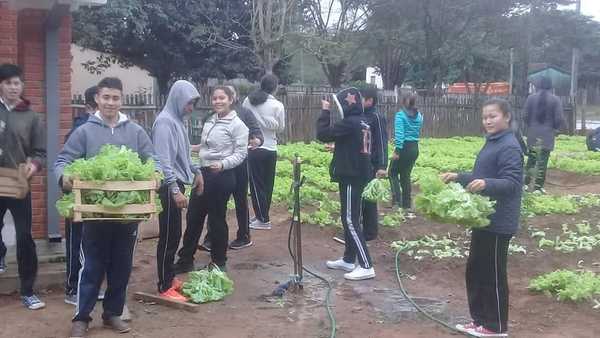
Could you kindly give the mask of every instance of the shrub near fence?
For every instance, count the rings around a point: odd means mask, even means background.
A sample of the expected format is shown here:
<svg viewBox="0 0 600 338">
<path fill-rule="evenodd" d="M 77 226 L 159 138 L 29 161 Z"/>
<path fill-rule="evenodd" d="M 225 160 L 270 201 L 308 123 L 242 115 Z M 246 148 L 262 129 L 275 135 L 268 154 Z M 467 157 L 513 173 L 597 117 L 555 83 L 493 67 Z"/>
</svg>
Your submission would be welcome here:
<svg viewBox="0 0 600 338">
<path fill-rule="evenodd" d="M 445 137 L 482 135 L 483 131 L 481 125 L 481 106 L 488 97 L 473 95 L 445 95 L 430 97 L 418 96 L 417 107 L 424 117 L 423 137 Z M 277 97 L 284 103 L 286 111 L 286 128 L 279 136 L 281 143 L 296 142 L 309 142 L 315 140 L 316 134 L 316 121 L 321 111 L 321 100 L 332 95 L 327 93 L 305 94 L 289 94 Z M 164 102 L 164 98 L 156 100 L 150 97 L 139 98 L 126 96 L 122 111 L 150 132 L 156 116 L 162 108 L 162 104 L 156 102 Z M 393 124 L 395 113 L 401 109 L 396 96 L 382 96 L 380 100 L 378 110 L 385 114 L 388 121 L 388 134 L 393 138 Z M 193 117 L 189 124 L 189 135 L 192 143 L 198 143 L 200 139 L 201 126 L 199 121 Z M 574 126 L 573 110 L 569 98 L 563 98 L 567 123 L 567 130 L 572 133 Z M 525 98 L 513 98 L 509 99 L 513 105 L 514 118 L 522 123 L 522 109 Z M 210 95 L 203 93 L 196 106 L 196 111 L 205 111 L 211 109 Z M 73 101 L 73 110 L 74 116 L 84 110 L 83 102 L 80 101 L 80 96 L 76 95 Z M 334 119 L 338 116 L 335 112 Z M 524 124 L 520 123 L 523 129 Z"/>
</svg>

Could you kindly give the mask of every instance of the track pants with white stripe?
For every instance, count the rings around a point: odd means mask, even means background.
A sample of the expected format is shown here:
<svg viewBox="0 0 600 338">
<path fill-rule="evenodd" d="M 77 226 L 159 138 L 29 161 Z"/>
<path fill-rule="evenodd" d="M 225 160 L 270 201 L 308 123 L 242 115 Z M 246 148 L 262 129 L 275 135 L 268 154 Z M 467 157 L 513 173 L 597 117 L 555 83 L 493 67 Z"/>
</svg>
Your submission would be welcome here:
<svg viewBox="0 0 600 338">
<path fill-rule="evenodd" d="M 90 315 L 97 301 L 99 291 L 105 275 L 107 279 L 107 287 L 103 304 L 103 310 L 102 318 L 107 319 L 114 316 L 121 316 L 125 302 L 128 283 L 132 268 L 134 251 L 137 239 L 138 223 L 96 222 L 84 222 L 83 227 L 81 250 L 81 261 L 82 267 L 79 274 L 78 299 L 76 311 L 73 321 L 92 321 Z"/>
<path fill-rule="evenodd" d="M 509 292 L 507 278 L 507 256 L 509 243 L 512 235 L 499 234 L 483 230 L 473 230 L 472 235 L 466 271 L 466 282 L 468 302 L 471 316 L 475 324 L 496 332 L 507 332 Z"/>
<path fill-rule="evenodd" d="M 66 268 L 66 272 L 65 295 L 77 295 L 77 286 L 79 278 L 79 271 L 81 267 L 80 258 L 80 252 L 83 222 L 74 222 L 70 219 L 65 219 L 65 234 Z"/>
<path fill-rule="evenodd" d="M 362 268 L 372 268 L 372 262 L 366 244 L 362 226 L 362 193 L 366 184 L 353 182 L 341 181 L 339 185 L 341 208 L 341 218 L 344 229 L 345 244 L 344 261 L 348 263 L 354 263 L 357 259 Z"/>
<path fill-rule="evenodd" d="M 176 253 L 181 240 L 182 230 L 182 210 L 177 207 L 172 193 L 167 185 L 163 185 L 159 191 L 159 195 L 162 205 L 163 210 L 159 215 L 159 239 L 157 247 L 157 265 L 159 282 L 158 283 L 158 291 L 161 293 L 167 291 L 170 287 L 175 276 L 173 267 Z M 185 193 L 184 185 L 180 182 L 178 183 L 181 193 Z"/>
</svg>

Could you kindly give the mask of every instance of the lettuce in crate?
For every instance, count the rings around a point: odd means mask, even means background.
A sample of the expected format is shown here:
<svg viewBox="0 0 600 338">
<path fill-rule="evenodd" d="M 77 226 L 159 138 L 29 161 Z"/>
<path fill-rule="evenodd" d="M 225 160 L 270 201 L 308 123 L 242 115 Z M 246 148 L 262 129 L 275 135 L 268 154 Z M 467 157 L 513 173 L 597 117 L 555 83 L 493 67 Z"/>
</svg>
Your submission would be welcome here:
<svg viewBox="0 0 600 338">
<path fill-rule="evenodd" d="M 78 159 L 65 167 L 64 176 L 75 178 L 85 181 L 105 182 L 112 181 L 152 181 L 161 177 L 156 172 L 154 161 L 150 159 L 143 163 L 138 154 L 124 146 L 120 147 L 108 144 L 103 146 L 97 155 L 88 159 Z M 144 204 L 150 202 L 150 193 L 146 191 L 110 191 L 88 190 L 82 192 L 82 202 L 86 204 L 94 204 L 117 210 L 128 204 Z M 56 202 L 56 206 L 61 216 L 68 218 L 73 217 L 74 196 L 69 192 Z M 162 211 L 160 200 L 156 197 L 157 212 Z M 132 218 L 137 215 L 127 215 Z"/>
</svg>

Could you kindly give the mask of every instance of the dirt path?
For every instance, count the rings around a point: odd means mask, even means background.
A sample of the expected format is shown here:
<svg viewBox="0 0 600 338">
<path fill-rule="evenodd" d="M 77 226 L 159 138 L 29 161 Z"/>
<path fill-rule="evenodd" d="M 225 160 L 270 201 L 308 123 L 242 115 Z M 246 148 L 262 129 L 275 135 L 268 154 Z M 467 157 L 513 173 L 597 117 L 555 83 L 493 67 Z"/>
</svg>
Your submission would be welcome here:
<svg viewBox="0 0 600 338">
<path fill-rule="evenodd" d="M 287 280 L 291 269 L 287 248 L 288 213 L 283 208 L 276 208 L 274 212 L 274 229 L 270 231 L 253 231 L 254 247 L 229 253 L 228 271 L 235 283 L 235 293 L 221 302 L 203 305 L 200 313 L 191 313 L 155 305 L 141 304 L 129 298 L 129 306 L 133 315 L 132 332 L 125 335 L 116 335 L 100 328 L 98 305 L 89 337 L 261 337 L 329 337 L 329 324 L 323 304 L 326 290 L 323 284 L 311 277 L 306 277 L 304 293 L 297 295 L 289 295 L 280 301 L 266 297 L 278 284 Z M 330 240 L 336 229 L 307 225 L 303 227 L 304 263 L 334 283 L 333 302 L 339 337 L 369 338 L 374 337 L 426 338 L 451 337 L 449 333 L 412 312 L 399 294 L 395 280 L 394 257 L 388 246 L 391 241 L 403 238 L 415 238 L 425 234 L 450 232 L 457 235 L 465 233 L 456 226 L 432 223 L 419 217 L 393 229 L 382 229 L 379 240 L 369 243 L 375 263 L 377 279 L 364 282 L 346 282 L 340 273 L 324 269 L 324 260 L 341 256 L 343 247 Z M 509 284 L 511 288 L 510 329 L 512 337 L 593 337 L 592 332 L 600 332 L 599 312 L 588 303 L 560 303 L 546 296 L 529 293 L 526 288 L 531 277 L 560 268 L 576 268 L 578 262 L 591 269 L 600 259 L 598 252 L 564 254 L 552 251 L 541 252 L 523 229 L 514 241 L 528 248 L 528 256 L 512 255 L 509 259 Z M 457 324 L 468 316 L 464 286 L 464 259 L 437 261 L 427 259 L 417 262 L 402 254 L 402 272 L 414 276 L 414 280 L 404 280 L 411 295 L 423 298 L 440 317 Z M 25 310 L 16 296 L 0 298 L 0 337 L 21 338 L 44 338 L 67 337 L 74 308 L 63 303 L 62 290 L 48 290 L 43 296 L 47 309 L 36 312 Z M 129 290 L 154 292 L 156 283 L 155 240 L 146 240 L 138 246 L 135 266 Z M 539 217 L 528 222 L 557 232 L 562 223 L 585 219 L 598 221 L 600 210 L 587 210 L 578 215 Z M 208 262 L 208 254 L 201 252 L 196 255 L 199 264 Z"/>
</svg>

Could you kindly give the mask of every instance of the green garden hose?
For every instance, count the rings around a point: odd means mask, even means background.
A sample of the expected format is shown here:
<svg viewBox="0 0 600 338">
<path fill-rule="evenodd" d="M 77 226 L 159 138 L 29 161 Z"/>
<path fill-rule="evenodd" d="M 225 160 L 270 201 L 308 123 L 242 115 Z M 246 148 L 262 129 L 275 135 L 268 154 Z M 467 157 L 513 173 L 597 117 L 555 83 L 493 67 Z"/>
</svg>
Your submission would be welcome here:
<svg viewBox="0 0 600 338">
<path fill-rule="evenodd" d="M 416 310 L 427 318 L 443 326 L 453 332 L 461 334 L 470 337 L 475 337 L 474 335 L 458 330 L 454 327 L 447 323 L 441 320 L 434 317 L 428 313 L 412 300 L 412 299 L 407 293 L 402 283 L 400 274 L 399 259 L 400 251 L 397 251 L 395 258 L 395 264 L 396 276 L 399 288 L 402 294 L 406 299 Z"/>
</svg>

